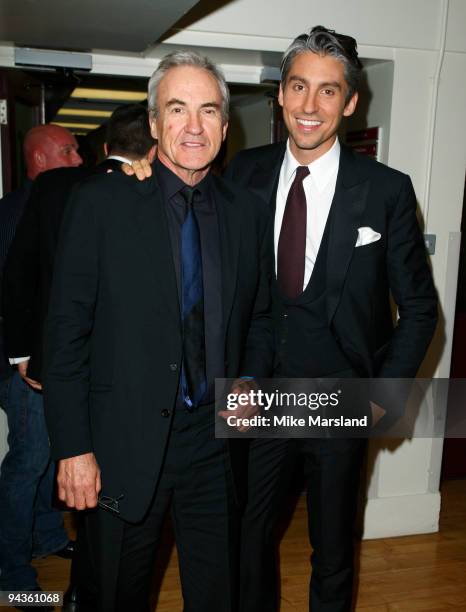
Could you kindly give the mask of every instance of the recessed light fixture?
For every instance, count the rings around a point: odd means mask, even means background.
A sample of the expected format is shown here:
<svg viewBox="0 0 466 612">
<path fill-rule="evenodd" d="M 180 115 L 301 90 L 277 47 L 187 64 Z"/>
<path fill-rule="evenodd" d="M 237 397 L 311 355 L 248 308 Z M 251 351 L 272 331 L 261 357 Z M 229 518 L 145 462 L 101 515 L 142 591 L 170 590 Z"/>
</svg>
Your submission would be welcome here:
<svg viewBox="0 0 466 612">
<path fill-rule="evenodd" d="M 70 108 L 62 107 L 57 113 L 57 115 L 71 116 L 94 117 L 99 117 L 106 118 L 111 116 L 112 111 L 98 110 L 82 109 L 76 108 Z"/>
<path fill-rule="evenodd" d="M 74 99 L 79 98 L 99 100 L 112 100 L 132 102 L 145 100 L 147 96 L 146 92 L 122 90 L 99 89 L 78 87 L 74 89 L 70 97 Z"/>
<path fill-rule="evenodd" d="M 65 122 L 59 121 L 53 121 L 52 124 L 67 128 L 71 128 L 92 130 L 96 129 L 100 127 L 100 124 L 84 123 Z"/>
</svg>

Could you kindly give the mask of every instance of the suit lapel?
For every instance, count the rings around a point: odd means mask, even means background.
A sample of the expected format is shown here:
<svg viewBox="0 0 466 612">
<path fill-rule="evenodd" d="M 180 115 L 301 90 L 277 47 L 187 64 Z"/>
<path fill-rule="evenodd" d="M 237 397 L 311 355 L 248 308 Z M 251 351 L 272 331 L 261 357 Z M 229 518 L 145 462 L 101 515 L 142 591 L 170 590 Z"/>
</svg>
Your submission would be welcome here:
<svg viewBox="0 0 466 612">
<path fill-rule="evenodd" d="M 216 206 L 218 218 L 220 242 L 222 288 L 222 298 L 224 329 L 227 330 L 237 284 L 238 263 L 241 235 L 241 218 L 239 206 L 235 206 L 235 196 L 226 186 L 221 180 L 213 175 L 213 194 Z"/>
<path fill-rule="evenodd" d="M 331 323 L 340 299 L 344 282 L 353 253 L 358 234 L 358 229 L 361 225 L 361 217 L 366 207 L 369 187 L 369 181 L 367 177 L 360 175 L 357 160 L 352 152 L 342 145 L 340 157 L 340 163 L 335 192 L 331 210 L 329 239 L 327 261 L 327 312 L 329 324 Z"/>
<path fill-rule="evenodd" d="M 267 232 L 267 239 L 271 252 L 274 253 L 274 239 L 275 225 L 274 221 L 276 206 L 276 198 L 281 168 L 286 150 L 286 142 L 281 142 L 267 149 L 267 156 L 263 156 L 255 165 L 248 184 L 248 189 L 254 192 L 263 200 L 269 204 L 270 210 L 270 220 Z M 276 282 L 275 264 L 274 266 L 273 282 Z"/>
<path fill-rule="evenodd" d="M 140 198 L 135 208 L 135 220 L 141 244 L 147 253 L 149 266 L 153 270 L 154 288 L 157 292 L 159 299 L 167 305 L 167 316 L 173 317 L 173 323 L 179 326 L 181 320 L 180 309 L 172 307 L 179 302 L 177 284 L 168 223 L 163 201 L 161 197 L 161 191 L 157 183 L 154 171 L 152 176 L 144 181 L 135 183 L 135 189 L 139 194 Z M 148 286 L 148 296 L 151 290 Z"/>
<path fill-rule="evenodd" d="M 270 205 L 272 214 L 275 212 L 277 190 L 281 166 L 286 149 L 286 143 L 278 143 L 272 150 L 267 152 L 268 154 L 258 161 L 257 161 L 253 170 L 247 187 Z"/>
</svg>

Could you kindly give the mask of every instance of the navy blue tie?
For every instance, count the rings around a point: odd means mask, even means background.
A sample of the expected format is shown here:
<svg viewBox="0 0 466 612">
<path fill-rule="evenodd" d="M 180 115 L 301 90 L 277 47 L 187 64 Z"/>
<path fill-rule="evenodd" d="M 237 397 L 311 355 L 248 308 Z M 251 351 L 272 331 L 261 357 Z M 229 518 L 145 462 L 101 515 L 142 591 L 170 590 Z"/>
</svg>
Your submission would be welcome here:
<svg viewBox="0 0 466 612">
<path fill-rule="evenodd" d="M 186 216 L 181 229 L 181 263 L 182 297 L 183 341 L 183 361 L 181 378 L 183 399 L 185 404 L 189 410 L 196 409 L 207 389 L 206 372 L 203 281 L 201 247 L 199 228 L 193 208 L 194 195 L 200 192 L 196 189 L 186 186 L 180 192 L 186 202 Z"/>
</svg>

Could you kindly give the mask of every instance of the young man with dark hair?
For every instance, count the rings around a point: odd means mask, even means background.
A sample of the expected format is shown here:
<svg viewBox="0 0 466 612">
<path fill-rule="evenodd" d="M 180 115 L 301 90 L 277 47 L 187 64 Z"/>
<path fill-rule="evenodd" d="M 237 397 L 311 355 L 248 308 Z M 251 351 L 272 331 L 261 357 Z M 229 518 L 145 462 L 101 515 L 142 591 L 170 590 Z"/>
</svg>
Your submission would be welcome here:
<svg viewBox="0 0 466 612">
<path fill-rule="evenodd" d="M 142 104 L 127 104 L 119 107 L 113 112 L 106 126 L 106 134 L 104 146 L 104 150 L 108 161 L 113 160 L 119 163 L 130 162 L 146 157 L 152 161 L 154 154 L 155 141 L 151 134 L 148 118 L 148 111 Z M 120 169 L 116 165 L 114 169 Z"/>
<path fill-rule="evenodd" d="M 296 38 L 283 56 L 279 99 L 289 136 L 289 141 L 241 152 L 231 162 L 226 175 L 268 202 L 274 218 L 273 236 L 275 271 L 272 287 L 276 336 L 275 376 L 282 378 L 361 377 L 414 378 L 433 335 L 437 318 L 437 299 L 416 214 L 416 199 L 409 177 L 371 159 L 359 156 L 340 143 L 337 134 L 342 119 L 354 113 L 358 98 L 357 88 L 362 67 L 354 38 L 318 26 Z M 273 528 L 294 462 L 303 462 L 307 486 L 309 535 L 313 550 L 309 605 L 313 612 L 350 612 L 352 604 L 353 565 L 353 533 L 361 468 L 365 445 L 362 439 L 253 440 L 249 458 L 248 503 L 243 520 L 241 568 L 241 612 L 275 612 L 279 607 L 276 587 L 272 588 L 275 573 Z M 372 403 L 366 408 L 373 424 L 382 416 L 381 424 L 394 416 Z M 393 326 L 389 297 L 391 293 L 398 307 L 399 319 Z"/>
</svg>

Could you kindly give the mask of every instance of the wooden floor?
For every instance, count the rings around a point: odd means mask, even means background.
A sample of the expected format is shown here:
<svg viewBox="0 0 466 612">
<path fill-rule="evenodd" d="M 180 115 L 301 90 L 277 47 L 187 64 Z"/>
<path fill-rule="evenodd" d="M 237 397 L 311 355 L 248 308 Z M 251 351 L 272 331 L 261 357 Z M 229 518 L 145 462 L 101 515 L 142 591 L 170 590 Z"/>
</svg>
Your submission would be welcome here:
<svg viewBox="0 0 466 612">
<path fill-rule="evenodd" d="M 440 532 L 436 534 L 366 541 L 361 542 L 359 582 L 356 610 L 363 612 L 401 612 L 466 610 L 466 480 L 445 482 L 442 488 L 442 504 Z M 292 519 L 287 528 L 280 546 L 282 599 L 281 612 L 307 612 L 307 589 L 310 551 L 307 539 L 305 506 L 300 498 Z M 172 550 L 167 553 L 168 563 L 162 572 L 159 600 L 154 608 L 158 612 L 179 612 L 182 608 L 176 559 L 176 551 Z M 42 587 L 47 590 L 66 590 L 70 562 L 51 557 L 36 562 Z"/>
</svg>

